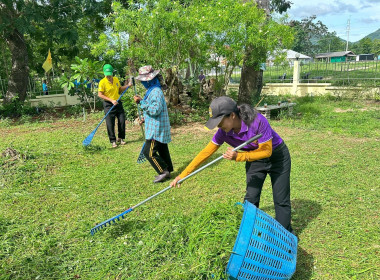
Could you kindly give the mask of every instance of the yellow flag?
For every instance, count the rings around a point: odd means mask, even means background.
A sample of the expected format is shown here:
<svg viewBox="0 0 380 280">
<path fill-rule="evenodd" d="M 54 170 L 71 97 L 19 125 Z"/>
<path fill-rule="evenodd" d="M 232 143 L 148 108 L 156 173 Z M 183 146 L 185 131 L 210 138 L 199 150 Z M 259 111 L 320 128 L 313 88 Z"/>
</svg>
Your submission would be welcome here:
<svg viewBox="0 0 380 280">
<path fill-rule="evenodd" d="M 45 71 L 46 72 L 48 72 L 51 68 L 52 70 L 52 59 L 50 50 L 49 48 L 48 56 L 46 60 L 43 64 L 42 67 Z"/>
</svg>

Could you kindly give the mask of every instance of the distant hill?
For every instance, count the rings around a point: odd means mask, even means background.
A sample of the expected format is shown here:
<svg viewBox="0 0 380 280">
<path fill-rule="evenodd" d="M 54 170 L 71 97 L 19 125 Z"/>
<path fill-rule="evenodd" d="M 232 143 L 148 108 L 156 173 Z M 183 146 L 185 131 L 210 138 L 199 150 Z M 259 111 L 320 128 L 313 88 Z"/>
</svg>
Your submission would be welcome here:
<svg viewBox="0 0 380 280">
<path fill-rule="evenodd" d="M 368 38 L 367 37 L 371 39 L 372 40 L 376 39 L 380 39 L 380 27 L 378 30 L 364 37 L 364 38 Z"/>
<path fill-rule="evenodd" d="M 376 39 L 380 39 L 380 29 L 378 29 L 378 30 L 374 32 L 369 34 L 362 38 L 363 39 L 368 37 L 369 38 L 372 40 Z M 352 43 L 356 43 L 360 41 L 359 39 L 357 42 L 349 42 Z M 339 38 L 343 41 L 347 41 L 346 40 Z"/>
</svg>

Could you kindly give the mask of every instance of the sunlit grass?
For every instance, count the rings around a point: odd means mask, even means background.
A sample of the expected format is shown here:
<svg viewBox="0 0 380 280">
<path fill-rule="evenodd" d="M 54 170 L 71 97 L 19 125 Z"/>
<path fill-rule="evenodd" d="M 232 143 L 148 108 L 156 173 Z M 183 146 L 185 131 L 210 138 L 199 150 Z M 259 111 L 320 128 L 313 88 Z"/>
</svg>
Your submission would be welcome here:
<svg viewBox="0 0 380 280">
<path fill-rule="evenodd" d="M 0 279 L 221 279 L 237 234 L 242 212 L 235 202 L 242 202 L 245 189 L 244 164 L 226 161 L 221 161 L 183 183 L 181 188 L 170 190 L 128 214 L 124 220 L 91 236 L 89 231 L 95 224 L 118 214 L 164 188 L 170 183 L 152 184 L 155 174 L 148 162 L 140 165 L 136 163 L 143 141 L 139 127 L 127 126 L 127 145 L 116 149 L 111 149 L 106 135 L 105 126 L 101 126 L 89 149 L 83 149 L 82 142 L 102 117 L 102 113 L 88 116 L 85 123 L 81 117 L 17 124 L 4 120 L 0 124 Z M 380 237 L 379 226 L 379 105 L 375 103 L 306 98 L 297 100 L 296 118 L 272 120 L 271 124 L 286 141 L 292 156 L 292 201 L 293 225 L 300 238 L 297 268 L 294 279 L 378 279 L 380 272 L 378 266 Z M 173 142 L 169 144 L 176 176 L 211 138 L 213 132 L 203 131 L 201 122 L 173 128 Z M 266 180 L 261 203 L 262 210 L 274 216 L 273 203 L 269 179 Z M 14 158 L 1 155 L 9 147 L 20 155 Z M 215 156 L 219 156 L 226 147 L 222 147 Z"/>
</svg>

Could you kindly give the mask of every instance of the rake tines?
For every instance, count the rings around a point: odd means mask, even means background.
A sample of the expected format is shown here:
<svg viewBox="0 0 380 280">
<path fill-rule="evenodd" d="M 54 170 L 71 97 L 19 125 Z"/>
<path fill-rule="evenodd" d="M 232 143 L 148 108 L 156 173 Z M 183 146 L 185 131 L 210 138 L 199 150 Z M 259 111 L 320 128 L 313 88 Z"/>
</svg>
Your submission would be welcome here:
<svg viewBox="0 0 380 280">
<path fill-rule="evenodd" d="M 94 136 L 97 129 L 97 128 L 92 132 L 84 139 L 82 143 L 84 145 L 82 146 L 88 147 L 86 146 L 90 145 L 91 142 Z"/>
<path fill-rule="evenodd" d="M 124 215 L 132 211 L 133 209 L 134 208 L 130 208 L 128 209 L 122 213 L 103 222 L 97 225 L 93 228 L 91 230 L 91 235 L 94 235 L 96 232 L 105 227 L 107 227 L 107 225 L 111 225 L 111 223 L 116 223 L 116 221 L 121 221 L 119 220 L 124 219 Z"/>
<path fill-rule="evenodd" d="M 138 162 L 139 164 L 145 162 L 146 160 L 146 158 L 144 154 L 143 153 L 144 148 L 145 146 L 145 142 L 144 142 L 141 150 L 137 160 L 137 164 Z"/>
</svg>

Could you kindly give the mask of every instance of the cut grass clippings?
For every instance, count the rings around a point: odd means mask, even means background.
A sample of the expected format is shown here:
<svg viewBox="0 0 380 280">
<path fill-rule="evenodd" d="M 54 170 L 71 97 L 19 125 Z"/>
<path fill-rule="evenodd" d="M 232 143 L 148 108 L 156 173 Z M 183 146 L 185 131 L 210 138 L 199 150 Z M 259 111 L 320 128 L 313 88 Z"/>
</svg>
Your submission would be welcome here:
<svg viewBox="0 0 380 280">
<path fill-rule="evenodd" d="M 105 126 L 101 126 L 89 149 L 84 149 L 81 143 L 103 116 L 99 113 L 88 118 L 85 123 L 80 119 L 51 120 L 19 124 L 0 120 L 0 279 L 218 279 L 222 277 L 236 238 L 242 215 L 242 208 L 234 204 L 242 201 L 245 191 L 245 179 L 244 164 L 222 160 L 183 183 L 180 188 L 170 190 L 126 215 L 125 219 L 91 236 L 89 231 L 94 225 L 120 213 L 166 187 L 169 183 L 153 184 L 154 170 L 147 162 L 140 165 L 136 163 L 143 141 L 139 127 L 127 126 L 127 145 L 111 150 L 106 133 Z M 298 253 L 297 269 L 293 279 L 378 279 L 380 274 L 378 266 L 380 237 L 379 210 L 379 103 L 351 102 L 315 98 L 311 100 L 299 100 L 298 118 L 273 120 L 271 124 L 287 143 L 292 157 L 291 193 L 293 226 L 300 238 Z M 193 124 L 173 128 L 173 142 L 169 144 L 176 176 L 211 139 L 213 132 L 202 130 L 203 124 Z M 262 210 L 274 217 L 274 210 L 269 177 L 264 186 L 260 205 Z M 228 147 L 224 145 L 213 157 L 219 156 Z"/>
</svg>

